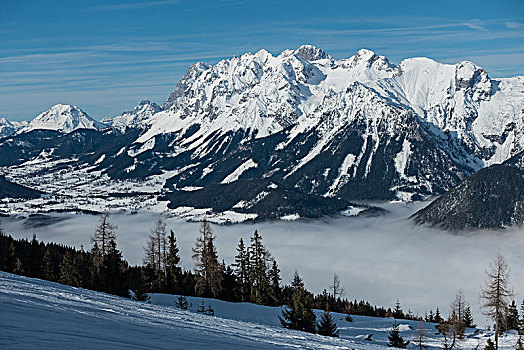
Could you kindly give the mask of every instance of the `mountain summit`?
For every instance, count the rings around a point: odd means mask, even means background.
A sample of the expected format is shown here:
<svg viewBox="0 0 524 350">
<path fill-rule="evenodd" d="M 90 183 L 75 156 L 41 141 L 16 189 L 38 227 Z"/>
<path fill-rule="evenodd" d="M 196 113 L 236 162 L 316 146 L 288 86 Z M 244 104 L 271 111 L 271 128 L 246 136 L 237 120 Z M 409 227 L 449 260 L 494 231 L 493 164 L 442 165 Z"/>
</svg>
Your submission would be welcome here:
<svg viewBox="0 0 524 350">
<path fill-rule="evenodd" d="M 37 130 L 41 129 L 46 130 L 55 130 L 64 133 L 68 133 L 77 129 L 101 129 L 105 127 L 105 125 L 89 117 L 86 113 L 76 106 L 70 105 L 56 104 L 48 110 L 35 117 L 27 126 L 20 130 L 20 132 L 28 132 L 32 130 Z"/>
</svg>

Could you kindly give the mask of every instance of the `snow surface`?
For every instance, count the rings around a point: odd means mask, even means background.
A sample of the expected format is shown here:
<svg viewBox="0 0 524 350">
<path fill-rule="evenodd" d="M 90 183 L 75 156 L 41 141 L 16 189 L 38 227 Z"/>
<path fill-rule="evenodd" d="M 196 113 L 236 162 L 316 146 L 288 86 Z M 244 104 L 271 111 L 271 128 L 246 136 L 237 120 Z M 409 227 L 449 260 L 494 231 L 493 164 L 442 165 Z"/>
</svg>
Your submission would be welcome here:
<svg viewBox="0 0 524 350">
<path fill-rule="evenodd" d="M 387 348 L 387 335 L 393 324 L 393 319 L 353 316 L 354 322 L 346 322 L 343 314 L 333 314 L 340 331 L 339 339 L 283 329 L 279 323 L 278 317 L 281 313 L 281 308 L 260 306 L 246 303 L 230 303 L 217 300 L 189 297 L 190 307 L 187 312 L 174 307 L 175 295 L 153 294 L 150 304 L 65 285 L 0 272 L 0 328 L 2 332 L 2 349 L 64 348 L 87 349 L 144 349 L 148 348 L 163 349 L 252 349 L 297 348 L 306 349 L 357 349 L 366 350 Z M 482 331 L 477 334 L 470 328 L 464 341 L 459 344 L 459 349 L 471 348 L 478 344 L 485 344 L 488 337 L 493 336 L 492 332 Z M 412 339 L 419 322 L 400 320 L 398 324 L 401 335 L 407 340 Z M 435 336 L 433 323 L 424 323 L 423 328 L 428 337 L 425 343 L 432 349 L 439 348 L 440 340 Z M 501 338 L 501 349 L 513 348 L 517 337 L 514 333 Z M 201 302 L 214 308 L 215 316 L 202 315 L 195 312 Z M 372 341 L 363 340 L 372 333 Z"/>
<path fill-rule="evenodd" d="M 243 163 L 236 169 L 230 174 L 224 178 L 224 180 L 220 183 L 225 184 L 230 183 L 238 180 L 239 177 L 247 170 L 251 168 L 255 168 L 259 165 L 251 159 L 249 159 Z"/>
</svg>

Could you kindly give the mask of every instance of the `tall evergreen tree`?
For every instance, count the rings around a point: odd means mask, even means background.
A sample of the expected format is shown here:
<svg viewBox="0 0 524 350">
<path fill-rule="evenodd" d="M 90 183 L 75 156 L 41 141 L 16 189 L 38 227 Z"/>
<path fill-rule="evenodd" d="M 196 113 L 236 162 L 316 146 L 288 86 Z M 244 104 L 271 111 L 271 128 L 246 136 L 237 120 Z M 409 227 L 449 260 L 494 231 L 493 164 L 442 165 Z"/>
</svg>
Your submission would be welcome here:
<svg viewBox="0 0 524 350">
<path fill-rule="evenodd" d="M 16 252 L 16 248 L 13 241 L 12 243 L 11 241 L 8 252 L 7 257 L 4 264 L 7 272 L 15 273 L 17 267 L 17 263 L 18 257 Z"/>
<path fill-rule="evenodd" d="M 508 307 L 506 319 L 506 329 L 509 330 L 519 330 L 519 318 L 517 306 L 517 305 L 514 299 L 511 304 Z"/>
<path fill-rule="evenodd" d="M 200 232 L 201 236 L 197 238 L 197 242 L 193 250 L 193 258 L 195 261 L 195 270 L 197 282 L 196 283 L 195 288 L 198 295 L 208 297 L 215 297 L 219 295 L 221 287 L 222 270 L 218 260 L 218 255 L 214 243 L 215 237 L 206 218 L 202 222 Z"/>
<path fill-rule="evenodd" d="M 259 235 L 256 229 L 251 239 L 251 244 L 248 250 L 249 252 L 249 265 L 251 290 L 250 297 L 252 302 L 259 304 L 266 304 L 269 288 L 269 283 L 267 273 L 267 264 L 269 257 L 267 252 L 262 242 L 262 237 Z"/>
<path fill-rule="evenodd" d="M 286 328 L 308 332 L 315 333 L 316 329 L 315 323 L 316 317 L 312 309 L 312 297 L 309 292 L 305 289 L 298 274 L 295 271 L 294 285 L 295 283 L 291 302 L 288 308 L 282 310 L 282 317 L 279 317 L 282 326 Z"/>
<path fill-rule="evenodd" d="M 396 300 L 398 301 L 396 301 L 393 313 L 393 317 L 397 319 L 402 319 L 404 318 L 404 314 L 402 310 L 401 305 L 399 301 L 399 299 Z"/>
<path fill-rule="evenodd" d="M 101 287 L 102 291 L 112 294 L 125 297 L 129 297 L 129 288 L 127 274 L 127 263 L 123 260 L 121 252 L 117 248 L 115 240 L 111 239 L 100 271 Z"/>
<path fill-rule="evenodd" d="M 181 269 L 178 265 L 180 262 L 179 249 L 177 245 L 177 241 L 173 230 L 170 230 L 170 233 L 168 237 L 168 248 L 166 262 L 166 278 L 167 290 L 170 292 L 178 292 L 175 287 L 178 283 L 181 275 Z"/>
<path fill-rule="evenodd" d="M 463 317 L 464 326 L 468 328 L 476 328 L 476 324 L 474 322 L 472 315 L 471 310 L 469 306 L 467 306 L 464 312 L 464 319 Z"/>
<path fill-rule="evenodd" d="M 35 234 L 33 234 L 29 250 L 28 264 L 28 268 L 27 275 L 31 277 L 35 277 L 40 278 L 42 275 L 41 266 L 43 255 L 42 251 L 42 247 L 38 241 Z"/>
<path fill-rule="evenodd" d="M 46 248 L 43 258 L 42 263 L 42 273 L 43 277 L 47 280 L 54 281 L 58 281 L 59 273 L 59 260 L 58 254 L 54 246 L 54 245 L 49 244 Z"/>
<path fill-rule="evenodd" d="M 77 274 L 75 266 L 73 262 L 73 257 L 70 251 L 67 251 L 64 255 L 61 262 L 60 267 L 59 283 L 68 285 L 73 286 L 78 286 L 78 281 Z"/>
<path fill-rule="evenodd" d="M 270 291 L 270 295 L 272 299 L 272 305 L 280 305 L 282 297 L 282 291 L 280 285 L 281 278 L 280 275 L 280 270 L 277 263 L 275 259 L 272 259 L 272 264 L 269 273 Z"/>
<path fill-rule="evenodd" d="M 249 256 L 247 250 L 245 246 L 242 238 L 240 238 L 237 248 L 237 254 L 235 257 L 235 261 L 232 265 L 234 269 L 235 275 L 237 279 L 239 287 L 239 293 L 241 297 L 241 301 L 244 302 L 249 301 L 250 297 L 250 290 L 249 267 Z"/>
<path fill-rule="evenodd" d="M 434 318 L 434 321 L 433 322 L 437 323 L 441 323 L 443 320 L 444 322 L 444 320 L 441 315 L 440 312 L 439 308 L 437 306 Z"/>
</svg>

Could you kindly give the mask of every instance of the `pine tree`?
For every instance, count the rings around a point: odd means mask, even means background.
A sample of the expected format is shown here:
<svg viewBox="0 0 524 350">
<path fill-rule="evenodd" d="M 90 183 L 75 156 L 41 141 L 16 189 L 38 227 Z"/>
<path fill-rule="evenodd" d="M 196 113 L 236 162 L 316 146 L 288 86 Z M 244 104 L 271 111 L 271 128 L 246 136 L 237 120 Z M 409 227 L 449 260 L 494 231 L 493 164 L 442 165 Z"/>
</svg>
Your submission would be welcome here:
<svg viewBox="0 0 524 350">
<path fill-rule="evenodd" d="M 237 254 L 235 258 L 235 262 L 231 265 L 234 267 L 234 272 L 237 279 L 240 290 L 241 301 L 245 302 L 249 300 L 250 287 L 249 274 L 249 256 L 248 254 L 242 238 L 240 238 L 237 248 Z"/>
<path fill-rule="evenodd" d="M 467 306 L 464 312 L 463 323 L 464 321 L 464 326 L 468 328 L 476 328 L 476 324 L 474 322 L 472 315 L 471 310 L 469 306 Z"/>
<path fill-rule="evenodd" d="M 129 297 L 129 288 L 127 274 L 127 263 L 122 258 L 122 253 L 117 248 L 115 240 L 111 239 L 108 246 L 105 258 L 104 258 L 102 266 L 100 270 L 101 285 L 102 291 L 112 294 L 125 297 Z"/>
<path fill-rule="evenodd" d="M 400 333 L 398 327 L 395 322 L 393 327 L 388 336 L 389 342 L 387 345 L 389 347 L 402 348 L 406 348 L 407 346 L 410 342 L 408 341 L 404 341 L 404 340 L 400 335 Z"/>
<path fill-rule="evenodd" d="M 33 234 L 29 250 L 28 265 L 28 270 L 27 272 L 28 276 L 33 277 L 39 278 L 42 276 L 41 265 L 42 260 L 43 256 L 42 252 L 42 248 L 40 244 L 36 238 L 36 234 Z"/>
<path fill-rule="evenodd" d="M 325 336 L 335 337 L 339 337 L 339 332 L 337 328 L 337 325 L 332 315 L 329 310 L 329 306 L 325 306 L 327 307 L 321 315 L 321 319 L 317 327 L 317 330 L 318 334 Z"/>
<path fill-rule="evenodd" d="M 60 267 L 59 283 L 68 285 L 73 286 L 78 286 L 78 281 L 76 269 L 73 262 L 73 258 L 71 252 L 67 251 L 64 255 L 61 262 Z"/>
<path fill-rule="evenodd" d="M 517 305 L 514 299 L 511 304 L 509 306 L 507 311 L 506 322 L 506 329 L 509 330 L 519 330 L 519 318 L 517 306 Z"/>
<path fill-rule="evenodd" d="M 16 248 L 13 241 L 12 243 L 11 241 L 6 259 L 4 264 L 7 272 L 15 273 L 17 266 L 16 267 L 18 258 L 16 252 Z"/>
<path fill-rule="evenodd" d="M 47 245 L 42 261 L 42 274 L 45 279 L 51 281 L 58 281 L 59 273 L 58 255 L 53 245 Z"/>
<path fill-rule="evenodd" d="M 265 248 L 262 243 L 262 238 L 258 233 L 256 230 L 251 238 L 251 244 L 248 250 L 249 254 L 249 270 L 251 289 L 251 293 L 250 297 L 252 302 L 259 304 L 266 304 L 267 299 L 269 284 L 267 273 L 267 262 L 270 258 Z"/>
<path fill-rule="evenodd" d="M 440 322 L 444 321 L 440 314 L 440 311 L 438 307 L 437 306 L 436 310 L 433 323 L 442 323 Z"/>
<path fill-rule="evenodd" d="M 272 259 L 272 264 L 271 268 L 269 272 L 270 290 L 270 294 L 273 301 L 272 304 L 275 305 L 280 305 L 282 291 L 281 290 L 280 283 L 281 279 L 280 274 L 280 270 L 277 263 L 275 259 Z"/>
<path fill-rule="evenodd" d="M 180 262 L 179 250 L 174 232 L 171 229 L 168 239 L 168 249 L 166 263 L 166 274 L 167 292 L 174 292 L 176 291 L 175 287 L 179 281 L 181 273 L 181 269 L 178 265 Z"/>
<path fill-rule="evenodd" d="M 148 302 L 150 299 L 150 297 L 146 290 L 146 285 L 143 271 L 140 269 L 137 274 L 135 279 L 134 288 L 132 289 L 133 293 L 133 299 L 139 301 Z"/>
<path fill-rule="evenodd" d="M 293 283 L 293 291 L 291 303 L 288 308 L 282 310 L 282 317 L 279 317 L 281 324 L 285 328 L 303 331 L 313 333 L 315 333 L 316 329 L 315 325 L 316 317 L 312 309 L 312 297 L 309 292 L 306 291 L 303 285 L 302 281 L 297 272 L 295 272 Z"/>
<path fill-rule="evenodd" d="M 197 294 L 201 296 L 212 297 L 218 296 L 220 292 L 222 274 L 221 267 L 218 261 L 218 255 L 214 243 L 215 237 L 207 220 L 204 218 L 200 229 L 201 236 L 197 238 L 197 242 L 193 250 L 193 258 L 195 261 L 195 270 L 197 281 L 195 287 Z"/>
<path fill-rule="evenodd" d="M 430 313 L 426 315 L 425 320 L 426 322 L 430 322 L 433 323 L 434 321 L 434 316 L 432 308 L 429 312 Z"/>
<path fill-rule="evenodd" d="M 90 265 L 89 261 L 88 254 L 82 250 L 75 254 L 73 259 L 73 263 L 76 273 L 77 285 L 84 288 L 90 288 Z"/>
<path fill-rule="evenodd" d="M 393 317 L 397 319 L 401 319 L 404 318 L 404 315 L 398 298 L 397 301 L 396 301 L 393 313 Z"/>
</svg>

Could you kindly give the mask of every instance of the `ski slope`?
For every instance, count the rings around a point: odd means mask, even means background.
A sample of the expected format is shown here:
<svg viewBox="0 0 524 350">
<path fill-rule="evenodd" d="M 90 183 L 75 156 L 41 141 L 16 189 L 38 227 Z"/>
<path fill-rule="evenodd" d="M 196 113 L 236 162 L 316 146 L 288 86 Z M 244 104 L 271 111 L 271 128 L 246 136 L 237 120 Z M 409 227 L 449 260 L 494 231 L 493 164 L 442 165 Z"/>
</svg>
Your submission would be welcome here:
<svg viewBox="0 0 524 350">
<path fill-rule="evenodd" d="M 277 318 L 281 309 L 277 307 L 267 307 L 244 303 L 230 303 L 212 299 L 188 298 L 191 305 L 188 312 L 173 308 L 174 295 L 153 294 L 150 304 L 50 282 L 0 272 L 0 349 L 68 348 L 83 349 L 270 349 L 278 348 L 299 349 L 359 349 L 366 350 L 386 348 L 387 335 L 394 320 L 355 316 L 352 323 L 345 321 L 342 314 L 334 314 L 340 330 L 340 339 L 282 329 Z M 493 332 L 468 330 L 466 340 L 461 343 L 459 348 L 471 348 L 486 341 Z M 414 336 L 418 322 L 402 320 L 398 322 L 401 334 L 406 340 Z M 435 336 L 433 324 L 423 323 L 428 338 L 426 344 L 433 348 L 440 348 L 440 340 Z M 215 310 L 215 316 L 208 316 L 194 312 L 203 300 Z M 513 333 L 501 338 L 501 349 L 513 348 L 517 338 Z M 368 334 L 373 334 L 371 341 L 363 340 Z"/>
</svg>

